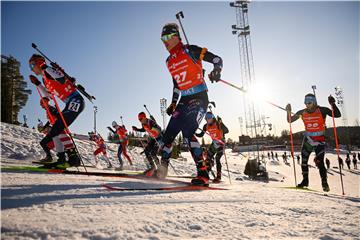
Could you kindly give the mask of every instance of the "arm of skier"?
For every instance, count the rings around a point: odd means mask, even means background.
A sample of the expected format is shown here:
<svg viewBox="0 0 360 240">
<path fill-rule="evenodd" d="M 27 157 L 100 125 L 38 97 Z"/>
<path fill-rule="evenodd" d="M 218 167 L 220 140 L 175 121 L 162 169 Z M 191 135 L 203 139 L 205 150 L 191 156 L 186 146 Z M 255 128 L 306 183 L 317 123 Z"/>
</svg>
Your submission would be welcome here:
<svg viewBox="0 0 360 240">
<path fill-rule="evenodd" d="M 198 46 L 194 45 L 190 45 L 189 48 L 190 52 L 195 59 L 198 60 L 202 60 L 209 63 L 213 64 L 213 69 L 209 75 L 209 78 L 211 82 L 216 82 L 220 80 L 221 76 L 221 71 L 223 67 L 223 63 L 222 58 L 218 56 L 209 51 L 205 48 L 202 48 Z"/>
<path fill-rule="evenodd" d="M 287 105 L 285 108 L 287 112 L 287 121 L 288 123 L 293 122 L 299 119 L 303 112 L 303 110 L 301 110 L 296 113 L 292 116 L 291 115 L 291 106 L 292 105 L 288 104 Z M 289 121 L 289 117 L 290 119 L 292 121 Z"/>
<path fill-rule="evenodd" d="M 173 88 L 173 92 L 171 104 L 169 106 L 166 110 L 166 112 L 170 117 L 172 114 L 175 110 L 177 102 L 180 96 L 180 92 L 181 93 L 179 89 L 175 80 L 174 78 L 173 80 L 173 84 L 174 84 Z"/>
<path fill-rule="evenodd" d="M 337 118 L 341 117 L 341 113 L 338 107 L 336 106 L 334 97 L 332 97 L 331 95 L 328 97 L 328 101 L 332 108 L 334 112 L 334 117 Z M 328 108 L 325 107 L 321 107 L 320 109 L 322 112 L 323 113 L 331 117 L 332 117 L 332 110 Z"/>
<path fill-rule="evenodd" d="M 132 128 L 134 131 L 141 132 L 145 132 L 145 130 L 142 126 L 142 128 L 137 128 L 136 126 L 132 126 Z"/>
</svg>

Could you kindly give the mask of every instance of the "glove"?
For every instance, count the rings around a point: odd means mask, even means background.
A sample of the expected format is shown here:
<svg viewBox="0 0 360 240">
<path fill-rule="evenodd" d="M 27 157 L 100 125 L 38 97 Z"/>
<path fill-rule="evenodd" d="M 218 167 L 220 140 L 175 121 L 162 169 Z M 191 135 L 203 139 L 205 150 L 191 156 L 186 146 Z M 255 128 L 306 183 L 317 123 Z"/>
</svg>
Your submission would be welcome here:
<svg viewBox="0 0 360 240">
<path fill-rule="evenodd" d="M 291 109 L 291 104 L 287 104 L 285 109 L 286 109 L 287 112 L 291 112 L 292 108 Z"/>
<path fill-rule="evenodd" d="M 166 109 L 166 112 L 170 117 L 174 111 L 176 107 L 176 103 L 171 103 L 169 107 Z"/>
<path fill-rule="evenodd" d="M 136 126 L 132 126 L 132 130 L 134 131 L 138 131 L 138 128 Z"/>
<path fill-rule="evenodd" d="M 334 97 L 330 95 L 328 98 L 328 101 L 330 105 L 336 104 L 334 103 L 336 102 Z"/>
<path fill-rule="evenodd" d="M 211 82 L 213 83 L 214 81 L 217 82 L 220 80 L 221 76 L 221 69 L 217 68 L 213 69 L 212 71 L 208 76 Z"/>
<path fill-rule="evenodd" d="M 33 75 L 30 75 L 29 77 L 31 82 L 35 85 L 37 86 L 41 84 L 41 82 L 37 79 L 38 78 Z"/>
</svg>

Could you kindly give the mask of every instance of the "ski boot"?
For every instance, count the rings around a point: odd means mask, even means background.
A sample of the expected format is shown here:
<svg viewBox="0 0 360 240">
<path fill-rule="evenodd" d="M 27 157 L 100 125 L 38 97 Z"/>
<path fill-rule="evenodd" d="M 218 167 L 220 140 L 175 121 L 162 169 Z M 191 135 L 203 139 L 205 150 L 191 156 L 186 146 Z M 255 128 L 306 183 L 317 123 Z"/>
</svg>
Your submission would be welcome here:
<svg viewBox="0 0 360 240">
<path fill-rule="evenodd" d="M 150 167 L 150 168 L 144 171 L 143 174 L 147 177 L 153 177 L 157 175 L 155 175 L 156 171 L 156 168 L 154 167 Z"/>
<path fill-rule="evenodd" d="M 217 172 L 217 176 L 216 177 L 213 181 L 213 183 L 220 183 L 221 181 L 221 172 Z"/>
<path fill-rule="evenodd" d="M 198 160 L 197 165 L 197 177 L 196 177 L 191 180 L 191 184 L 193 185 L 200 186 L 209 186 L 209 176 L 210 166 L 209 161 L 205 160 Z"/>
<path fill-rule="evenodd" d="M 304 177 L 301 183 L 297 185 L 297 188 L 301 188 L 308 187 L 309 183 L 308 177 Z"/>
<path fill-rule="evenodd" d="M 57 154 L 58 158 L 57 162 L 54 163 L 55 167 L 55 168 L 60 169 L 66 169 L 67 167 L 71 167 L 70 166 L 66 161 L 65 152 L 61 152 L 63 153 L 59 153 Z"/>
<path fill-rule="evenodd" d="M 322 187 L 324 192 L 329 192 L 330 190 L 328 183 L 326 178 L 324 179 L 322 179 Z"/>
<path fill-rule="evenodd" d="M 205 170 L 202 170 L 198 171 L 198 176 L 191 180 L 191 184 L 197 186 L 209 186 L 209 176 L 207 171 Z"/>
<path fill-rule="evenodd" d="M 163 159 L 160 165 L 156 171 L 156 177 L 160 179 L 162 179 L 166 178 L 168 171 L 169 160 L 167 160 Z"/>
<path fill-rule="evenodd" d="M 80 156 L 76 153 L 75 149 L 70 149 L 68 151 L 67 149 L 67 154 L 69 161 L 68 159 L 69 168 L 70 166 L 77 167 L 81 165 Z"/>
<path fill-rule="evenodd" d="M 117 171 L 123 171 L 123 165 L 120 165 L 121 166 L 114 169 Z"/>
<path fill-rule="evenodd" d="M 53 163 L 54 160 L 53 159 L 51 155 L 47 155 L 47 156 L 39 161 L 39 163 L 44 164 Z"/>
</svg>

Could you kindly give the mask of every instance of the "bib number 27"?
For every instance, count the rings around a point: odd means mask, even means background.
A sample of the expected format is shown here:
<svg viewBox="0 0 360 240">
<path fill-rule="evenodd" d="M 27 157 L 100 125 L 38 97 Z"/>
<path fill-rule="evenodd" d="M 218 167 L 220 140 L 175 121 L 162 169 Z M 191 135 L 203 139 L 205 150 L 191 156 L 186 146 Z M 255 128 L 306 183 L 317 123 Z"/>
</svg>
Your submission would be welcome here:
<svg viewBox="0 0 360 240">
<path fill-rule="evenodd" d="M 183 72 L 179 72 L 181 73 L 175 75 L 174 78 L 177 83 L 179 83 L 184 82 L 186 78 L 186 73 L 188 72 L 184 71 Z"/>
</svg>

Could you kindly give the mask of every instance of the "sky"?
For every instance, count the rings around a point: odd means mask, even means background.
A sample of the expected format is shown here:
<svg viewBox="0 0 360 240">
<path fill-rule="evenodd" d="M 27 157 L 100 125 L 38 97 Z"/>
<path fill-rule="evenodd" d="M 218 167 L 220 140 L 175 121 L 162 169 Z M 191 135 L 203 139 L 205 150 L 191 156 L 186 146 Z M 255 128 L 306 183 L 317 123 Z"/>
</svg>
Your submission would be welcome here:
<svg viewBox="0 0 360 240">
<path fill-rule="evenodd" d="M 137 119 L 137 114 L 144 109 L 144 103 L 161 124 L 160 99 L 165 98 L 170 101 L 172 94 L 172 80 L 165 64 L 168 53 L 160 39 L 161 30 L 163 25 L 170 22 L 176 22 L 175 14 L 182 10 L 184 14 L 183 24 L 190 43 L 206 48 L 223 59 L 222 79 L 241 86 L 239 50 L 236 36 L 231 34 L 231 25 L 236 24 L 235 9 L 229 6 L 229 2 L 13 2 L 1 1 L 1 54 L 15 56 L 21 63 L 21 72 L 26 80 L 31 73 L 28 64 L 28 59 L 35 52 L 30 43 L 35 43 L 50 58 L 58 63 L 97 99 L 94 103 L 98 108 L 97 119 L 97 129 L 102 135 L 107 136 L 107 128 L 114 119 L 119 123 L 121 115 L 128 130 L 133 125 L 140 125 Z M 359 117 L 359 42 L 360 2 L 252 2 L 249 6 L 249 17 L 256 83 L 258 87 L 255 93 L 283 107 L 288 103 L 292 104 L 293 112 L 304 108 L 304 95 L 312 92 L 311 85 L 317 85 L 316 93 L 319 105 L 328 106 L 327 98 L 330 94 L 334 95 L 334 88 L 340 85 L 344 92 L 345 110 L 349 125 L 353 125 Z M 226 85 L 207 81 L 210 101 L 216 101 L 215 114 L 220 115 L 231 132 L 226 136 L 236 141 L 240 133 L 245 131 L 244 127 L 240 129 L 239 117 L 244 118 L 244 110 L 242 102 L 243 93 Z M 260 111 L 274 127 L 269 133 L 279 135 L 283 129 L 289 129 L 285 112 L 264 102 L 258 102 Z M 30 127 L 36 125 L 38 118 L 45 120 L 45 113 L 40 107 L 36 89 L 29 81 L 29 87 L 33 92 L 26 105 L 19 114 L 19 121 L 26 113 Z M 70 128 L 72 132 L 87 133 L 93 129 L 93 105 L 87 100 L 85 109 Z M 300 120 L 292 124 L 294 132 L 303 130 L 303 124 Z M 212 64 L 204 63 L 207 74 L 212 70 Z M 332 122 L 327 118 L 327 126 L 332 126 Z M 341 119 L 336 121 L 337 125 L 342 125 Z"/>
</svg>

